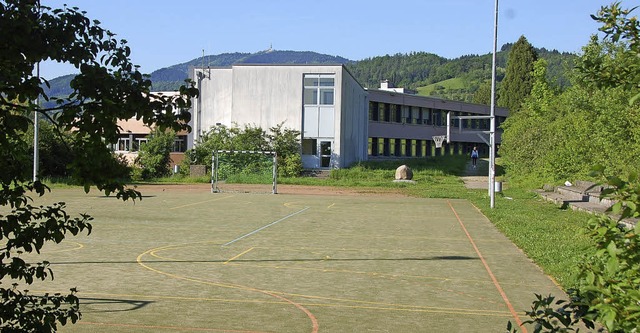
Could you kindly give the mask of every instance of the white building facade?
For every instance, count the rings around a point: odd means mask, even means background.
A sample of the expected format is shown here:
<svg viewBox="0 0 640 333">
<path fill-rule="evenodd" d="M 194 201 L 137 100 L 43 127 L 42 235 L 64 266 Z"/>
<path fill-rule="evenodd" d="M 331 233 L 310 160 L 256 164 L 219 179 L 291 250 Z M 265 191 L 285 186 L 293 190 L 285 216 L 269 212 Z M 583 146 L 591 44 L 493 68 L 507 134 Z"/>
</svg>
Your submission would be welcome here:
<svg viewBox="0 0 640 333">
<path fill-rule="evenodd" d="M 218 68 L 194 68 L 191 72 L 191 76 L 200 92 L 199 97 L 194 100 L 191 120 L 192 132 L 188 141 L 189 148 L 196 144 L 202 135 L 218 125 L 233 126 L 253 125 L 266 130 L 280 124 L 287 128 L 301 131 L 302 155 L 303 167 L 309 169 L 340 168 L 367 159 L 368 135 L 368 95 L 365 90 L 342 65 L 235 65 L 230 67 Z"/>
</svg>

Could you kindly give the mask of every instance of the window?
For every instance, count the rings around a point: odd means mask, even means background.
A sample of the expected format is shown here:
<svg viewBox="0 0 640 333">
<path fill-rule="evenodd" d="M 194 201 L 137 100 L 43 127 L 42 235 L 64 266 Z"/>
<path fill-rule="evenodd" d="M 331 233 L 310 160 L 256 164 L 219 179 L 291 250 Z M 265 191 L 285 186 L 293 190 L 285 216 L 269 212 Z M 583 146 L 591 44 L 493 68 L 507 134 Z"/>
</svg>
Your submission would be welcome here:
<svg viewBox="0 0 640 333">
<path fill-rule="evenodd" d="M 403 122 L 402 115 L 402 109 L 401 105 L 396 105 L 398 104 L 394 105 L 394 121 L 398 123 L 402 123 Z"/>
<path fill-rule="evenodd" d="M 335 80 L 333 75 L 312 74 L 306 74 L 303 79 L 304 83 L 304 95 L 303 97 L 305 105 L 334 105 L 334 88 Z"/>
<path fill-rule="evenodd" d="M 376 102 L 370 102 L 369 105 L 369 120 L 373 121 L 377 121 L 379 120 L 378 103 Z"/>
<path fill-rule="evenodd" d="M 305 155 L 317 155 L 317 140 L 315 139 L 303 139 L 302 142 L 302 154 Z"/>
<path fill-rule="evenodd" d="M 133 142 L 132 152 L 133 151 L 139 151 L 142 146 L 147 143 L 147 138 L 135 138 Z"/>
<path fill-rule="evenodd" d="M 384 105 L 384 116 L 383 120 L 386 122 L 391 122 L 391 105 L 386 103 Z"/>
<path fill-rule="evenodd" d="M 174 140 L 173 152 L 186 152 L 186 136 L 179 136 Z"/>
<path fill-rule="evenodd" d="M 119 151 L 129 151 L 130 143 L 130 141 L 128 137 L 126 138 L 120 138 L 118 139 L 117 148 L 116 150 Z"/>
</svg>

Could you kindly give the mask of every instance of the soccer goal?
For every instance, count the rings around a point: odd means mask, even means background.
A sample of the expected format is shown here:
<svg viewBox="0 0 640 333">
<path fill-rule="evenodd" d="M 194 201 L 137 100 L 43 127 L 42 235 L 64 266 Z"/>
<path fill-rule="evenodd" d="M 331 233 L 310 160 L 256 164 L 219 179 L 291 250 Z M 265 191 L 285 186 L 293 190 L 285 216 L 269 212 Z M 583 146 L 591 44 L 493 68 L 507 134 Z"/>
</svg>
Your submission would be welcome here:
<svg viewBox="0 0 640 333">
<path fill-rule="evenodd" d="M 277 194 L 277 154 L 273 151 L 224 150 L 214 150 L 212 156 L 211 179 L 211 193 L 229 192 L 268 193 Z"/>
</svg>

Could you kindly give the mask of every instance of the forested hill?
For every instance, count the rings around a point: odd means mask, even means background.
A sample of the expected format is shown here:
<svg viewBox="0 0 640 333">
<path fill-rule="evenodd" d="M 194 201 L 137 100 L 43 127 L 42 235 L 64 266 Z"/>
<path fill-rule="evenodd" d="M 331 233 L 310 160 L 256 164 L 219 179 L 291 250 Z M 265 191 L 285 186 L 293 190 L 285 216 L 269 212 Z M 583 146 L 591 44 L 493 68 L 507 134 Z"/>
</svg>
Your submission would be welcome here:
<svg viewBox="0 0 640 333">
<path fill-rule="evenodd" d="M 358 81 L 366 88 L 377 88 L 381 80 L 389 80 L 398 87 L 415 89 L 424 95 L 430 95 L 455 100 L 470 101 L 473 94 L 483 82 L 491 78 L 491 55 L 467 55 L 454 59 L 447 59 L 434 54 L 419 52 L 380 56 L 354 61 L 341 57 L 306 51 L 264 51 L 255 53 L 228 53 L 199 57 L 187 62 L 170 66 L 150 73 L 154 91 L 176 90 L 188 76 L 188 68 L 196 66 L 228 66 L 236 64 L 345 64 Z M 550 80 L 563 87 L 569 84 L 564 70 L 570 66 L 575 55 L 542 49 L 536 49 L 540 57 L 545 58 L 549 65 L 548 72 Z M 58 96 L 71 93 L 68 84 L 73 76 L 68 75 L 50 80 L 51 88 L 50 96 Z M 506 64 L 507 56 L 512 44 L 505 44 L 497 54 L 498 80 L 502 78 Z"/>
<path fill-rule="evenodd" d="M 388 79 L 398 87 L 403 87 L 418 90 L 421 95 L 430 95 L 454 100 L 471 101 L 473 94 L 483 82 L 491 79 L 492 54 L 480 55 L 467 55 L 452 59 L 447 59 L 430 53 L 418 52 L 416 53 L 389 55 L 361 60 L 347 65 L 351 72 L 362 85 L 368 88 L 377 88 L 381 80 Z M 573 65 L 575 55 L 570 53 L 562 53 L 555 50 L 550 51 L 543 48 L 535 50 L 540 58 L 544 58 L 548 63 L 548 78 L 550 82 L 562 87 L 568 86 L 567 69 Z M 503 78 L 509 52 L 513 44 L 509 43 L 503 46 L 496 56 L 497 64 L 497 78 L 499 82 Z"/>
</svg>

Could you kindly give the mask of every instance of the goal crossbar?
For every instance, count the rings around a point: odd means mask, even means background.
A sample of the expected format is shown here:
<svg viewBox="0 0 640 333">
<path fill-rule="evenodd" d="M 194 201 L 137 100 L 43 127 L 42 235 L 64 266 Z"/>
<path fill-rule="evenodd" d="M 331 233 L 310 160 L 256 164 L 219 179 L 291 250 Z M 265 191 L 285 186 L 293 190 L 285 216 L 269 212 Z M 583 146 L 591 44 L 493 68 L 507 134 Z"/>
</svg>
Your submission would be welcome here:
<svg viewBox="0 0 640 333">
<path fill-rule="evenodd" d="M 274 151 L 265 151 L 243 150 L 214 150 L 212 153 L 211 180 L 211 193 L 217 193 L 221 192 L 218 186 L 219 154 L 254 154 L 268 156 L 272 156 L 272 187 L 271 194 L 277 194 L 277 153 Z"/>
</svg>

